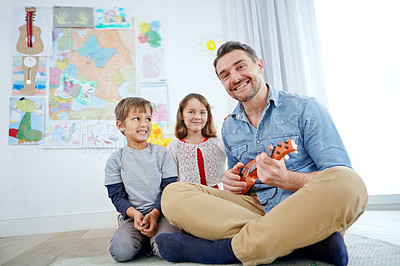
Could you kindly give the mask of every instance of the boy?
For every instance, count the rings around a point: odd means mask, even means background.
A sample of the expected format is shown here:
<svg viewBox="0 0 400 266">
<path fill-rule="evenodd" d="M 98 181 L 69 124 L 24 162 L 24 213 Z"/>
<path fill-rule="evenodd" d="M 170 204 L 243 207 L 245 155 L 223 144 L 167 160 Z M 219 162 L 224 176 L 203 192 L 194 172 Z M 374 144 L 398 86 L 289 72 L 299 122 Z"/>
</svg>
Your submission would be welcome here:
<svg viewBox="0 0 400 266">
<path fill-rule="evenodd" d="M 178 228 L 170 225 L 161 212 L 160 202 L 162 191 L 168 184 L 177 180 L 176 168 L 173 160 L 167 148 L 146 142 L 151 133 L 153 108 L 150 102 L 142 98 L 136 97 L 130 97 L 120 101 L 115 109 L 116 125 L 127 140 L 127 145 L 112 154 L 108 160 L 105 169 L 105 185 L 108 191 L 108 195 L 118 212 L 122 213 L 123 219 L 110 242 L 109 252 L 116 261 L 121 262 L 138 258 L 149 246 L 155 255 L 162 258 L 158 251 L 157 244 L 153 241 L 156 235 L 164 232 L 179 232 Z"/>
</svg>

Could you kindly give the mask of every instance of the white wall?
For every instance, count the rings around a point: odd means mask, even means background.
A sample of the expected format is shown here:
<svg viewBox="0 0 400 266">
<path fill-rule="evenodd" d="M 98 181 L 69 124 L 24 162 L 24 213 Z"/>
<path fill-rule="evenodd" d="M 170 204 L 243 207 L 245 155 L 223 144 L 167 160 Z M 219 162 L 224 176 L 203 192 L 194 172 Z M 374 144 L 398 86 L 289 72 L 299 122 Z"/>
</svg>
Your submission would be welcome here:
<svg viewBox="0 0 400 266">
<path fill-rule="evenodd" d="M 399 32 L 400 18 L 399 14 L 400 2 L 393 0 L 338 0 L 334 1 L 314 0 L 315 7 L 323 54 L 330 110 L 340 131 L 351 157 L 354 168 L 359 172 L 366 184 L 370 195 L 400 194 L 400 175 L 398 169 L 400 144 L 399 140 L 400 118 L 400 36 Z"/>
<path fill-rule="evenodd" d="M 3 11 L 0 20 L 2 27 L 2 33 L 0 45 L 0 73 L 3 86 L 0 92 L 0 148 L 1 152 L 0 167 L 0 236 L 31 234 L 114 226 L 116 215 L 103 184 L 104 180 L 104 165 L 111 152 L 110 150 L 44 150 L 35 145 L 8 145 L 9 101 L 12 85 L 11 80 L 12 60 L 10 51 L 11 35 L 11 6 L 63 6 L 67 4 L 71 6 L 99 6 L 118 5 L 133 8 L 135 15 L 153 15 L 162 17 L 165 28 L 165 57 L 169 89 L 170 121 L 174 126 L 176 109 L 180 100 L 189 92 L 197 92 L 206 96 L 212 105 L 216 124 L 219 130 L 225 116 L 230 112 L 234 103 L 229 97 L 215 75 L 212 65 L 213 57 L 199 57 L 194 54 L 192 46 L 192 34 L 222 34 L 226 31 L 224 7 L 225 0 L 203 0 L 145 0 L 115 1 L 97 0 L 72 0 L 68 1 L 52 0 L 37 0 L 33 1 L 23 0 L 7 0 L 2 2 Z"/>
</svg>

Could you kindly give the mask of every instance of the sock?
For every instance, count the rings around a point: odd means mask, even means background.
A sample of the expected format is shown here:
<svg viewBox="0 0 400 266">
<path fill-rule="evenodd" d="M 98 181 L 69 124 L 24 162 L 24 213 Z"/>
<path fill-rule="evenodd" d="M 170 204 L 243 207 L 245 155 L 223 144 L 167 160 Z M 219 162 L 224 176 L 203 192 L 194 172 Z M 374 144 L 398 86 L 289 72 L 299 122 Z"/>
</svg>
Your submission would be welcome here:
<svg viewBox="0 0 400 266">
<path fill-rule="evenodd" d="M 163 233 L 156 236 L 155 241 L 157 243 L 160 254 L 167 261 L 176 263 L 181 262 L 192 262 L 206 264 L 223 264 L 239 262 L 233 252 L 231 245 L 231 238 L 223 239 L 215 241 L 211 241 L 194 237 L 194 236 L 181 233 Z"/>
<path fill-rule="evenodd" d="M 344 266 L 348 264 L 348 255 L 344 240 L 342 236 L 338 231 L 331 235 L 331 236 L 324 240 L 315 244 L 302 248 L 295 250 L 291 255 L 298 257 L 325 262 L 338 266 Z"/>
</svg>

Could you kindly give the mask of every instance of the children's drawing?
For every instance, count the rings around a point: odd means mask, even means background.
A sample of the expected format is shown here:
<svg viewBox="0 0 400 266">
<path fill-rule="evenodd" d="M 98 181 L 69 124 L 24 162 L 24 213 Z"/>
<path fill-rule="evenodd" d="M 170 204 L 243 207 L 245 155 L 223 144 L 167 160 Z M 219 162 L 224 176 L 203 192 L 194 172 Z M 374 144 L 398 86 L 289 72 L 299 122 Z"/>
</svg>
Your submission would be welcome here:
<svg viewBox="0 0 400 266">
<path fill-rule="evenodd" d="M 139 44 L 148 45 L 149 47 L 156 48 L 162 47 L 163 42 L 162 37 L 162 24 L 160 19 L 149 19 L 139 18 L 137 24 L 138 42 Z"/>
<path fill-rule="evenodd" d="M 138 64 L 139 82 L 161 82 L 166 81 L 166 74 L 164 60 L 164 49 L 162 48 L 155 49 L 146 47 L 147 46 L 143 46 L 138 49 Z"/>
<path fill-rule="evenodd" d="M 218 49 L 223 43 L 224 42 L 223 38 L 219 35 L 212 35 L 208 35 L 194 36 L 193 39 L 193 46 L 195 55 L 204 56 L 215 56 Z"/>
<path fill-rule="evenodd" d="M 46 95 L 47 66 L 47 59 L 44 57 L 38 57 L 38 66 L 36 70 L 31 72 L 32 77 L 31 78 L 34 89 L 35 95 Z M 13 57 L 13 67 L 12 76 L 13 84 L 12 95 L 24 95 L 24 89 L 26 80 L 24 77 L 25 72 L 24 70 L 22 57 Z M 24 57 L 27 58 L 29 57 Z"/>
<path fill-rule="evenodd" d="M 94 17 L 95 15 L 95 29 L 131 29 L 132 25 L 131 19 L 132 17 L 126 9 L 122 7 L 117 7 L 105 8 L 99 7 L 101 8 L 95 8 Z"/>
<path fill-rule="evenodd" d="M 84 105 L 89 105 L 94 94 L 96 90 L 96 83 L 89 81 L 79 81 L 67 75 L 62 75 L 64 76 L 60 76 L 60 81 L 59 86 L 55 89 L 54 94 L 56 97 L 67 100 L 68 99 L 74 99 L 78 102 Z"/>
<path fill-rule="evenodd" d="M 116 122 L 109 120 L 96 120 L 98 121 L 92 120 L 94 121 L 84 121 L 84 134 L 83 139 L 84 143 L 84 147 L 89 148 L 110 148 L 114 149 L 123 147 L 124 143 L 124 136 L 120 132 L 116 126 Z"/>
<path fill-rule="evenodd" d="M 43 143 L 39 146 L 42 148 L 82 148 L 82 130 L 81 121 L 46 121 L 44 138 Z"/>
<path fill-rule="evenodd" d="M 89 7 L 65 7 L 55 6 L 53 10 L 54 16 L 53 21 L 54 27 L 85 27 L 90 28 L 94 26 L 93 8 Z"/>
<path fill-rule="evenodd" d="M 161 82 L 166 81 L 165 65 L 163 43 L 163 27 L 161 19 L 147 18 L 138 17 L 136 25 L 138 60 L 138 66 L 139 82 Z"/>
<path fill-rule="evenodd" d="M 114 116 L 114 106 L 123 98 L 137 95 L 136 76 L 135 36 L 133 30 L 97 30 L 85 28 L 54 28 L 54 52 L 49 61 L 49 115 L 51 120 L 106 120 Z"/>
<path fill-rule="evenodd" d="M 44 129 L 44 115 L 45 97 L 24 97 L 20 98 L 16 97 L 10 97 L 10 112 L 9 135 L 9 144 L 37 144 L 42 142 Z"/>
<path fill-rule="evenodd" d="M 53 19 L 53 7 L 35 7 L 13 6 L 12 23 L 12 43 L 11 47 L 13 56 L 25 56 L 29 55 L 40 56 L 51 56 L 52 52 L 52 41 Z"/>
<path fill-rule="evenodd" d="M 153 103 L 154 112 L 153 112 L 152 121 L 158 124 L 163 127 L 168 125 L 168 111 L 169 107 L 168 102 L 168 88 L 166 83 L 156 83 L 152 84 L 139 84 L 139 96 L 144 98 L 148 100 Z"/>
</svg>

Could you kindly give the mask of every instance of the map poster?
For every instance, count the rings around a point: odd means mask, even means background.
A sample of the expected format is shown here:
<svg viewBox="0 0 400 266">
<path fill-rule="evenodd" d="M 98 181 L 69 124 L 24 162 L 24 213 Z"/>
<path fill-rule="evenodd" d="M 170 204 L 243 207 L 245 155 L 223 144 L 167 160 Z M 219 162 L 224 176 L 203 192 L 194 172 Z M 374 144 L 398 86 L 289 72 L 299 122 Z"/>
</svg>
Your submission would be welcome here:
<svg viewBox="0 0 400 266">
<path fill-rule="evenodd" d="M 137 95 L 136 83 L 135 52 L 135 38 L 132 30 L 99 30 L 87 28 L 55 28 L 53 34 L 54 41 L 53 45 L 54 51 L 49 63 L 49 116 L 51 120 L 106 120 L 114 117 L 114 107 L 123 98 Z"/>
</svg>

